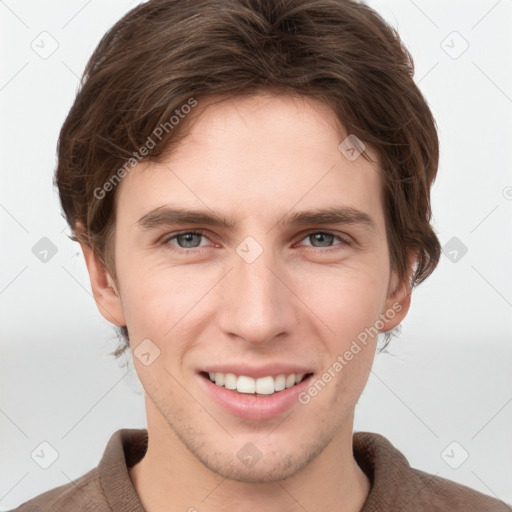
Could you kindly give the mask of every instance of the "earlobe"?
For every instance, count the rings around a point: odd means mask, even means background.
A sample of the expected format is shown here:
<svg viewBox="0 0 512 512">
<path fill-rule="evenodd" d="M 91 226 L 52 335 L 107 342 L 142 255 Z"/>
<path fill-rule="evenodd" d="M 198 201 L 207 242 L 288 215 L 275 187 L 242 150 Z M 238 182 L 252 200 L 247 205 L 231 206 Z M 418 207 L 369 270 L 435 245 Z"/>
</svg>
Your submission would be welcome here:
<svg viewBox="0 0 512 512">
<path fill-rule="evenodd" d="M 124 326 L 126 324 L 119 292 L 113 280 L 107 271 L 104 264 L 99 260 L 97 255 L 91 247 L 84 243 L 79 244 L 82 249 L 88 270 L 91 286 L 94 298 L 99 311 L 106 320 L 118 326 Z"/>
<path fill-rule="evenodd" d="M 111 288 L 116 296 L 117 297 L 119 298 L 119 293 L 116 286 L 108 272 L 106 272 L 106 276 L 109 288 Z"/>
<path fill-rule="evenodd" d="M 382 313 L 386 319 L 386 325 L 380 332 L 385 332 L 391 330 L 402 322 L 409 310 L 410 305 L 412 288 L 410 278 L 415 261 L 415 258 L 412 254 L 409 258 L 409 263 L 407 276 L 399 282 L 395 272 L 392 273 L 392 277 L 390 283 L 390 287 L 384 310 Z"/>
<path fill-rule="evenodd" d="M 410 306 L 411 292 L 411 287 L 407 279 L 405 279 L 400 283 L 396 289 L 389 294 L 386 303 L 385 309 L 382 313 L 381 317 L 383 316 L 386 321 L 385 326 L 381 331 L 382 333 L 390 330 L 397 326 L 405 317 L 407 314 Z"/>
</svg>

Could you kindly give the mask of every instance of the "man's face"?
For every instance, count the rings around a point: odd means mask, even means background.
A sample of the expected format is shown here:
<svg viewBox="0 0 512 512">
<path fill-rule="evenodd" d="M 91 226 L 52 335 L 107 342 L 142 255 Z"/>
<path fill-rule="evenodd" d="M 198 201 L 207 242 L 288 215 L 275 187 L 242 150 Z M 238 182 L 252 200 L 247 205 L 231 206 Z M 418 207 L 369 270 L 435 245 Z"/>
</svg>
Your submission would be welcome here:
<svg viewBox="0 0 512 512">
<path fill-rule="evenodd" d="M 380 178 L 375 166 L 360 156 L 351 162 L 337 147 L 346 136 L 331 110 L 313 99 L 260 95 L 209 105 L 194 122 L 190 133 L 165 163 L 139 166 L 123 179 L 118 192 L 115 244 L 115 262 L 120 296 L 118 323 L 127 325 L 137 373 L 145 390 L 149 431 L 179 441 L 207 467 L 221 475 L 243 481 L 271 481 L 293 475 L 342 436 L 351 435 L 354 408 L 366 382 L 375 353 L 376 337 L 371 335 L 341 370 L 335 365 L 361 333 L 396 304 L 397 296 L 390 295 L 397 283 L 390 269 Z M 210 224 L 203 221 L 170 223 L 164 209 L 201 210 L 235 224 L 231 226 Z M 329 209 L 342 209 L 346 217 L 334 225 L 320 218 L 304 224 L 291 222 L 299 212 Z M 234 374 L 226 378 L 228 387 L 238 384 L 243 393 L 210 382 L 209 373 Z M 290 384 L 296 373 L 306 374 L 302 383 L 265 395 L 282 384 L 284 374 Z M 393 327 L 405 316 L 405 306 L 383 330 Z M 262 394 L 250 394 L 252 379 Z M 316 394 L 307 391 L 322 378 Z M 331 368 L 331 379 L 321 377 Z"/>
</svg>

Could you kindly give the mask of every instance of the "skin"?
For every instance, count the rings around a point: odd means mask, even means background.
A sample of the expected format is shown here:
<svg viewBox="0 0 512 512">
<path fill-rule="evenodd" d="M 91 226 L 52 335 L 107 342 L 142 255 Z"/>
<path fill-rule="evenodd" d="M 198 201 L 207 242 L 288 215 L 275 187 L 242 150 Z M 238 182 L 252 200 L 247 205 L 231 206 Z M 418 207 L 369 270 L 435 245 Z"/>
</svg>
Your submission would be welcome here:
<svg viewBox="0 0 512 512">
<path fill-rule="evenodd" d="M 371 484 L 352 456 L 353 412 L 369 375 L 378 339 L 372 339 L 307 406 L 297 402 L 283 415 L 267 420 L 246 420 L 231 415 L 210 399 L 199 384 L 198 372 L 205 364 L 242 361 L 260 365 L 273 360 L 310 366 L 318 379 L 350 346 L 357 335 L 391 309 L 401 308 L 382 330 L 392 329 L 407 315 L 411 288 L 391 271 L 380 180 L 376 165 L 360 157 L 350 162 L 337 147 L 348 134 L 328 107 L 314 99 L 268 93 L 198 106 L 189 134 L 163 163 L 141 164 L 119 184 L 116 208 L 115 257 L 116 282 L 88 246 L 82 245 L 98 309 L 112 324 L 129 326 L 132 350 L 148 337 L 161 353 L 148 367 L 134 357 L 135 369 L 144 388 L 149 437 L 148 452 L 128 473 L 147 512 L 175 510 L 227 511 L 232 509 L 270 511 L 360 511 Z M 203 225 L 163 225 L 143 230 L 137 221 L 153 209 L 163 206 L 208 209 L 237 222 L 233 229 Z M 328 206 L 351 207 L 369 215 L 374 227 L 362 223 L 296 226 L 276 224 L 289 213 Z M 264 250 L 250 265 L 235 250 L 250 235 Z M 263 454 L 255 465 L 247 468 L 237 457 L 237 451 L 249 441 Z M 204 229 L 205 236 L 162 240 L 164 236 L 185 230 Z M 323 238 L 311 235 L 328 231 L 336 236 Z"/>
</svg>

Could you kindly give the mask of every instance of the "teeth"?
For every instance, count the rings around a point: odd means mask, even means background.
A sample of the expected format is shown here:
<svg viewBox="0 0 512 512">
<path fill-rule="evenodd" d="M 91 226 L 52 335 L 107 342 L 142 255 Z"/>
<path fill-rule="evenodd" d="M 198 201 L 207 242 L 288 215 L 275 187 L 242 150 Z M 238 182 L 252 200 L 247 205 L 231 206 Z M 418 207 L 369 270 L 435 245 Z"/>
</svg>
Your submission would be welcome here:
<svg viewBox="0 0 512 512">
<path fill-rule="evenodd" d="M 228 389 L 232 390 L 237 389 L 237 376 L 231 373 L 225 374 L 224 385 L 225 386 L 227 390 Z"/>
<path fill-rule="evenodd" d="M 285 375 L 281 374 L 282 375 L 278 375 L 275 379 L 275 383 L 274 385 L 275 387 L 275 391 L 281 391 L 285 389 L 286 377 Z"/>
<path fill-rule="evenodd" d="M 273 394 L 275 390 L 274 378 L 270 376 L 262 378 L 258 378 L 256 381 L 256 393 L 261 394 Z"/>
<path fill-rule="evenodd" d="M 209 372 L 209 377 L 211 381 L 220 386 L 230 390 L 235 390 L 240 393 L 252 394 L 256 393 L 262 395 L 271 395 L 275 392 L 281 391 L 299 383 L 303 380 L 305 374 L 291 374 L 287 375 L 281 374 L 275 377 L 269 376 L 255 379 L 251 377 L 242 375 L 238 376 L 232 373 L 225 374 L 218 372 Z"/>
<path fill-rule="evenodd" d="M 285 387 L 288 388 L 289 388 L 295 384 L 295 374 L 291 374 L 286 377 Z"/>
<path fill-rule="evenodd" d="M 256 385 L 255 379 L 252 378 L 247 376 L 239 376 L 237 383 L 237 391 L 241 393 L 255 393 L 255 389 Z"/>
</svg>

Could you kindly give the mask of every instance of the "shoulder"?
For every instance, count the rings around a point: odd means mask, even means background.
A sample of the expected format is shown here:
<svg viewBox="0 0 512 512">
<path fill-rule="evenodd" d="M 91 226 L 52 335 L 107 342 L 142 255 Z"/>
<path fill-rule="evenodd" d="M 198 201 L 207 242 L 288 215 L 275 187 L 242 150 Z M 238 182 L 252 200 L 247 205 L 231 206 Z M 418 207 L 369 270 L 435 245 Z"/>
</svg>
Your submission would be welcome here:
<svg viewBox="0 0 512 512">
<path fill-rule="evenodd" d="M 27 501 L 10 512 L 66 512 L 77 511 L 112 512 L 109 506 L 100 484 L 98 469 L 95 468 L 73 481 L 47 491 Z"/>
<path fill-rule="evenodd" d="M 129 476 L 128 467 L 138 462 L 143 456 L 147 448 L 147 429 L 120 429 L 111 435 L 98 466 L 73 481 L 47 491 L 27 501 L 10 512 L 109 512 L 113 511 L 132 512 L 140 512 L 144 510 L 138 498 Z"/>
<path fill-rule="evenodd" d="M 471 512 L 512 512 L 512 508 L 502 501 L 481 493 L 473 489 L 450 480 L 412 468 L 410 481 L 417 491 L 416 500 L 430 503 L 430 508 L 425 508 L 425 510 L 443 510 Z"/>
<path fill-rule="evenodd" d="M 385 510 L 394 510 L 422 512 L 485 512 L 512 512 L 512 508 L 504 502 L 452 481 L 411 467 L 406 458 L 391 442 L 381 435 L 367 432 L 356 432 L 353 437 L 353 447 L 354 457 L 371 482 L 371 488 L 364 506 L 361 512 L 377 512 Z"/>
</svg>

